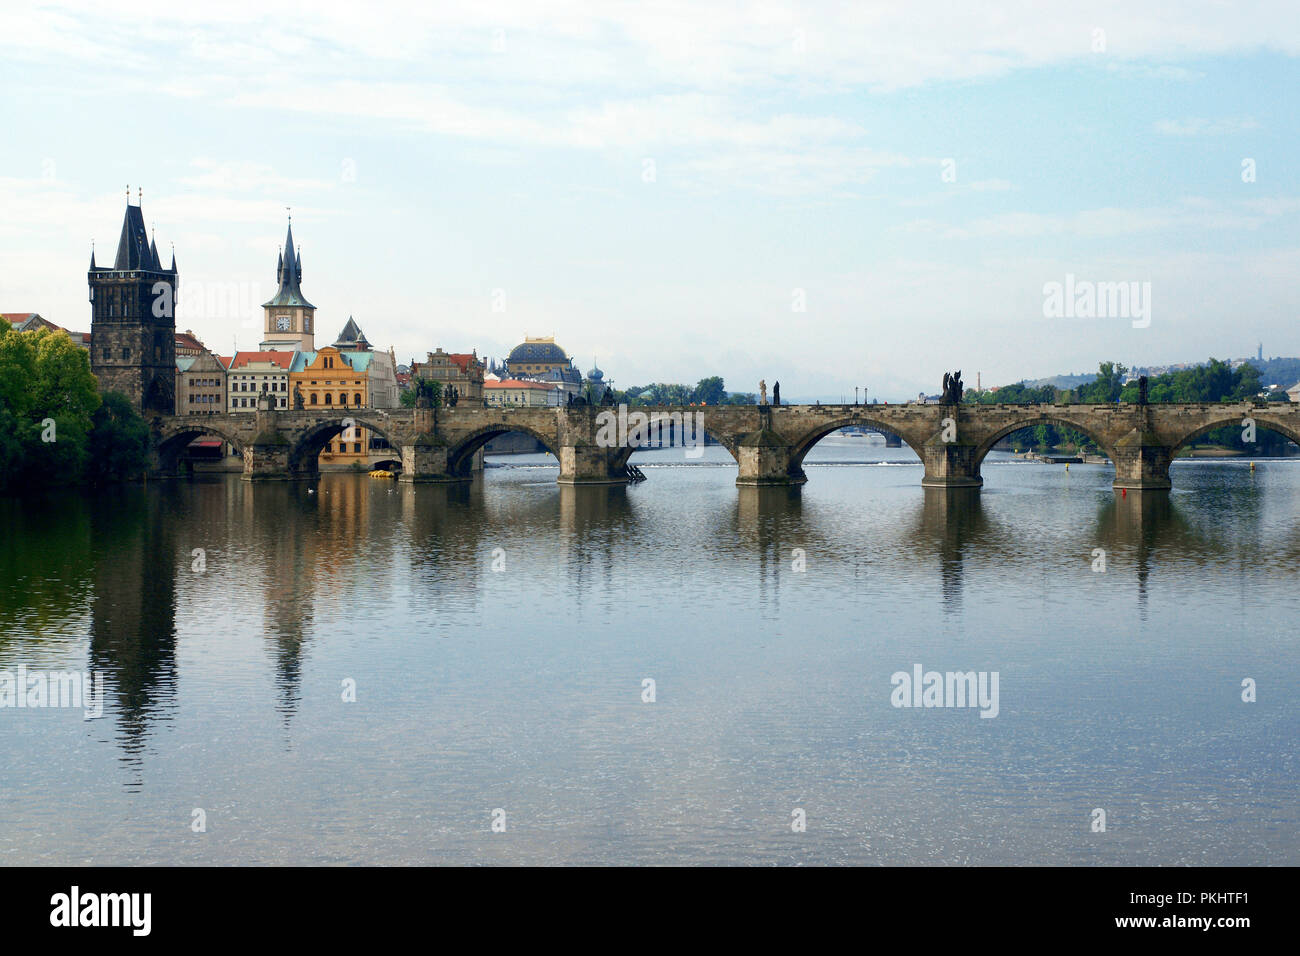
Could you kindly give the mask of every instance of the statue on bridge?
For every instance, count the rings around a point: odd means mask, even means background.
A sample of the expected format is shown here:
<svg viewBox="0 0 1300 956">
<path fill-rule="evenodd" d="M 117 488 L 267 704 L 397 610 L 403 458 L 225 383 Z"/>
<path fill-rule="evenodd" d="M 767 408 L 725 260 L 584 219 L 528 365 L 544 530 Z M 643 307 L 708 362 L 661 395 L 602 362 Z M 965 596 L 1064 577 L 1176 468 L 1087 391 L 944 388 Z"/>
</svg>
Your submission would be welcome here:
<svg viewBox="0 0 1300 956">
<path fill-rule="evenodd" d="M 760 404 L 764 405 L 768 404 L 767 387 L 764 379 L 760 379 L 759 388 L 760 398 L 759 400 Z"/>
<path fill-rule="evenodd" d="M 949 405 L 961 404 L 963 392 L 963 384 L 961 380 L 961 371 L 959 370 L 955 373 L 944 373 L 943 380 L 943 390 L 940 404 Z"/>
<path fill-rule="evenodd" d="M 433 408 L 437 403 L 438 396 L 432 382 L 424 379 L 417 379 L 415 387 L 416 407 L 423 408 Z"/>
<path fill-rule="evenodd" d="M 305 407 L 305 401 L 299 383 L 295 383 L 294 396 L 294 406 L 295 410 L 303 410 Z"/>
<path fill-rule="evenodd" d="M 773 389 L 773 405 L 778 406 L 781 404 L 780 397 L 780 392 L 779 381 L 775 381 Z"/>
<path fill-rule="evenodd" d="M 1145 374 L 1138 378 L 1138 387 L 1139 391 L 1138 400 L 1138 404 L 1144 406 L 1148 404 L 1148 378 Z"/>
<path fill-rule="evenodd" d="M 603 393 L 600 404 L 603 406 L 611 407 L 615 405 L 614 393 L 612 388 L 606 387 Z"/>
</svg>

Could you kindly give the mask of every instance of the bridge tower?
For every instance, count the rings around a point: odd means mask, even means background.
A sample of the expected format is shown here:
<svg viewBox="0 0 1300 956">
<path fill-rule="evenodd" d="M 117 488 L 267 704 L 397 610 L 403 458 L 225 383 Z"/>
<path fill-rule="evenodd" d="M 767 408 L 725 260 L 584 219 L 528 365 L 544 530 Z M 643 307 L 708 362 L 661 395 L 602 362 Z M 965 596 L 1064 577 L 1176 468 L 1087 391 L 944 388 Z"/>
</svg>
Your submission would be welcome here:
<svg viewBox="0 0 1300 956">
<path fill-rule="evenodd" d="M 126 212 L 113 266 L 98 268 L 93 251 L 88 272 L 89 300 L 92 306 L 90 359 L 92 373 L 96 376 L 101 392 L 120 391 L 145 416 L 175 414 L 175 299 L 180 285 L 174 251 L 170 268 L 162 268 L 155 243 L 148 237 L 140 204 L 130 205 L 128 191 Z"/>
</svg>

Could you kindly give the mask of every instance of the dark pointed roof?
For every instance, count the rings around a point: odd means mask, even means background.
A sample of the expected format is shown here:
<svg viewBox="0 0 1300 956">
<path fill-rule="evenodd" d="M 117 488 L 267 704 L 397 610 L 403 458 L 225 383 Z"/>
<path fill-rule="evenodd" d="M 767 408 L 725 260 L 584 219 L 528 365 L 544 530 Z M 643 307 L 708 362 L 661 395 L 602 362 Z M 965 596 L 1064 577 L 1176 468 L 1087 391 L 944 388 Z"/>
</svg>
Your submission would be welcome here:
<svg viewBox="0 0 1300 956">
<path fill-rule="evenodd" d="M 115 270 L 155 270 L 155 261 L 150 252 L 147 232 L 140 207 L 128 203 L 114 265 Z"/>
<path fill-rule="evenodd" d="M 353 318 L 351 315 L 334 344 L 334 347 L 346 350 L 368 350 L 370 346 L 364 334 Z"/>
<path fill-rule="evenodd" d="M 263 305 L 265 307 L 291 307 L 316 308 L 305 299 L 300 291 L 301 267 L 295 256 L 291 224 L 289 224 L 284 251 L 281 256 L 277 272 L 279 287 L 275 296 Z"/>
</svg>

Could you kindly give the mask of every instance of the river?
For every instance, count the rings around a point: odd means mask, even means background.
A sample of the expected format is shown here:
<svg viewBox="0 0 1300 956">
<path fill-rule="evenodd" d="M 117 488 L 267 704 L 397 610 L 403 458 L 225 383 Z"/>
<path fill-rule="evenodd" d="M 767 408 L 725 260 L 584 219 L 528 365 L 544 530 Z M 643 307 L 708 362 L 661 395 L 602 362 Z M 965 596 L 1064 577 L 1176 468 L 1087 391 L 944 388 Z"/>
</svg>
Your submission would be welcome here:
<svg viewBox="0 0 1300 956">
<path fill-rule="evenodd" d="M 994 452 L 979 493 L 926 492 L 911 450 L 834 436 L 813 449 L 802 489 L 736 489 L 734 463 L 716 446 L 694 461 L 671 449 L 636 455 L 649 480 L 629 488 L 564 488 L 547 456 L 501 457 L 469 486 L 413 486 L 337 473 L 310 484 L 249 484 L 227 475 L 0 503 L 0 672 L 98 671 L 106 681 L 102 716 L 71 708 L 0 708 L 0 862 L 8 864 L 734 864 L 1299 864 L 1300 460 L 1175 462 L 1171 494 L 1118 496 L 1108 466 L 1024 464 Z M 997 673 L 996 717 L 972 707 L 895 707 L 893 674 L 923 670 Z M 1257 700 L 1242 701 L 1245 680 L 1255 681 Z"/>
</svg>

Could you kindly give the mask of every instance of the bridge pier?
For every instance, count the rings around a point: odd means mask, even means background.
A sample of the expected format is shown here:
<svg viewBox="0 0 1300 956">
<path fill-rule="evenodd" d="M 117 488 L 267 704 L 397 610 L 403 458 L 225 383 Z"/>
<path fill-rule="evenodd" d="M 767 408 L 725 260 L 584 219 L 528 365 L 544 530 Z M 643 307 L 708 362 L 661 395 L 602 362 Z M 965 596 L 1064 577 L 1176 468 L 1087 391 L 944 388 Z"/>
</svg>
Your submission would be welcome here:
<svg viewBox="0 0 1300 956">
<path fill-rule="evenodd" d="M 401 447 L 402 472 L 398 477 L 399 482 L 414 483 L 454 482 L 471 480 L 471 475 L 458 476 L 451 473 L 448 460 L 448 448 L 446 442 L 436 440 L 406 444 Z"/>
<path fill-rule="evenodd" d="M 249 481 L 274 480 L 286 480 L 298 477 L 294 474 L 291 461 L 292 447 L 290 442 L 280 431 L 277 411 L 271 408 L 264 392 L 259 398 L 254 420 L 255 438 L 244 446 L 244 468 L 242 479 Z"/>
<path fill-rule="evenodd" d="M 737 486 L 783 486 L 803 484 L 808 480 L 800 463 L 796 463 L 794 457 L 794 447 L 778 433 L 771 429 L 771 406 L 760 406 L 760 429 L 741 438 L 736 447 L 738 474 L 736 481 Z"/>
<path fill-rule="evenodd" d="M 1151 431 L 1135 429 L 1118 441 L 1110 452 L 1116 471 L 1113 488 L 1133 490 L 1169 490 L 1172 486 L 1169 474 L 1169 468 L 1172 458 L 1172 449 L 1159 441 Z"/>
<path fill-rule="evenodd" d="M 604 447 L 598 444 L 577 443 L 561 445 L 559 449 L 560 472 L 557 482 L 563 485 L 598 485 L 627 484 L 628 478 L 622 467 L 626 457 L 626 449 L 621 447 Z"/>
<path fill-rule="evenodd" d="M 944 442 L 941 433 L 928 439 L 922 447 L 922 458 L 924 466 L 923 487 L 948 488 L 980 488 L 983 483 L 980 468 L 979 446 L 956 441 Z"/>
</svg>

